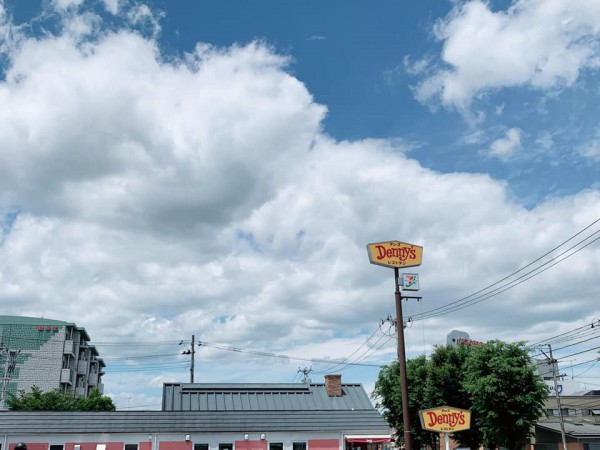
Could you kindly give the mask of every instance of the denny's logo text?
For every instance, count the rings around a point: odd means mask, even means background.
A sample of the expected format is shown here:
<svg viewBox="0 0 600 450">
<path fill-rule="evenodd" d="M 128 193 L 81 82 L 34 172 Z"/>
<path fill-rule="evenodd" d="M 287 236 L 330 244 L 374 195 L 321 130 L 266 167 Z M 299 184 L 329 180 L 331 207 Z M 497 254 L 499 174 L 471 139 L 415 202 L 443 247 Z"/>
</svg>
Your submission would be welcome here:
<svg viewBox="0 0 600 450">
<path fill-rule="evenodd" d="M 470 423 L 471 415 L 470 411 L 446 406 L 424 410 L 419 411 L 422 427 L 427 430 L 441 432 L 454 432 L 466 430 L 470 428 Z"/>
<path fill-rule="evenodd" d="M 390 267 L 412 267 L 421 265 L 423 248 L 415 245 L 398 241 L 388 241 L 368 244 L 367 247 L 370 263 Z"/>
</svg>

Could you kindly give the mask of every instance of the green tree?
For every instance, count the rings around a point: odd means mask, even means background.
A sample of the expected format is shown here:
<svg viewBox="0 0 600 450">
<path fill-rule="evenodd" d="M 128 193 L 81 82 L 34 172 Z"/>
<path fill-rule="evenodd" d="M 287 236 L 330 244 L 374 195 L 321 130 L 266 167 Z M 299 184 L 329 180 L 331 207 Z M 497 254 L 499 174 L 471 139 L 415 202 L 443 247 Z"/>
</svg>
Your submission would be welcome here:
<svg viewBox="0 0 600 450">
<path fill-rule="evenodd" d="M 455 433 L 452 437 L 462 445 L 477 448 L 481 443 L 491 448 L 498 445 L 514 450 L 520 448 L 527 442 L 534 424 L 544 414 L 543 405 L 548 396 L 549 390 L 529 362 L 528 352 L 522 343 L 510 344 L 496 341 L 480 346 L 436 347 L 429 361 L 423 356 L 407 360 L 407 369 L 411 431 L 415 449 L 434 442 L 434 433 L 422 430 L 417 411 L 445 405 L 472 411 L 471 430 Z M 378 407 L 384 408 L 383 414 L 390 425 L 398 430 L 399 444 L 403 439 L 401 387 L 397 363 L 382 367 L 373 394 L 377 399 Z"/>
<path fill-rule="evenodd" d="M 107 396 L 103 396 L 98 389 L 93 389 L 87 398 L 83 399 L 83 410 L 88 411 L 113 411 L 116 409 L 114 404 L 111 398 Z"/>
<path fill-rule="evenodd" d="M 53 390 L 48 392 L 43 392 L 38 386 L 33 386 L 29 392 L 20 390 L 18 395 L 11 396 L 7 401 L 7 405 L 10 410 L 21 411 L 113 411 L 116 409 L 112 401 L 109 397 L 101 395 L 97 389 L 93 390 L 88 398 L 61 393 L 57 390 Z"/>
<path fill-rule="evenodd" d="M 483 444 L 492 448 L 498 445 L 511 450 L 522 448 L 527 442 L 534 424 L 544 413 L 543 405 L 549 394 L 548 387 L 537 374 L 534 367 L 530 363 L 527 349 L 522 342 L 510 344 L 499 341 L 491 341 L 484 345 L 475 347 L 466 361 L 464 387 L 469 394 L 476 422 L 483 435 Z"/>
<path fill-rule="evenodd" d="M 429 363 L 424 356 L 407 360 L 407 380 L 409 388 L 409 406 L 412 444 L 414 448 L 420 448 L 429 445 L 433 446 L 435 442 L 435 434 L 422 429 L 418 413 L 419 409 L 424 409 L 426 384 Z M 382 366 L 372 396 L 377 399 L 377 407 L 383 408 L 383 414 L 389 424 L 397 430 L 397 442 L 400 446 L 404 440 L 404 435 L 401 387 L 398 362 L 396 361 L 389 365 Z"/>
<path fill-rule="evenodd" d="M 449 406 L 467 410 L 471 409 L 471 401 L 469 393 L 464 386 L 465 376 L 465 365 L 472 352 L 473 347 L 468 345 L 459 345 L 455 346 L 436 346 L 431 356 L 427 378 L 425 397 L 426 403 L 432 407 Z M 472 449 L 477 449 L 483 441 L 482 433 L 476 423 L 472 420 L 470 429 L 452 434 L 452 438 L 458 442 L 461 447 L 468 447 Z"/>
</svg>

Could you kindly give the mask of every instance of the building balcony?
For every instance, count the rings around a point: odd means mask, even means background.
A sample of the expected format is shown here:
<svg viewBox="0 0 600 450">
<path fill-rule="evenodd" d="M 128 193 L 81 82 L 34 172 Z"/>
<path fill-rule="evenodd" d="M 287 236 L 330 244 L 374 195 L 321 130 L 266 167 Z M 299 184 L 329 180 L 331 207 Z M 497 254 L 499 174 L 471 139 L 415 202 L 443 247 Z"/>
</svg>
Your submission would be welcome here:
<svg viewBox="0 0 600 450">
<path fill-rule="evenodd" d="M 79 360 L 77 365 L 77 369 L 78 373 L 83 374 L 88 373 L 89 369 L 89 361 L 85 360 Z"/>
<path fill-rule="evenodd" d="M 97 386 L 98 384 L 98 374 L 92 373 L 90 373 L 88 379 L 88 384 L 91 386 Z"/>
<path fill-rule="evenodd" d="M 63 354 L 69 355 L 73 355 L 74 357 L 74 344 L 75 344 L 73 340 L 65 340 Z"/>
<path fill-rule="evenodd" d="M 70 369 L 61 369 L 60 383 L 65 383 L 71 385 L 73 384 L 74 372 Z"/>
</svg>

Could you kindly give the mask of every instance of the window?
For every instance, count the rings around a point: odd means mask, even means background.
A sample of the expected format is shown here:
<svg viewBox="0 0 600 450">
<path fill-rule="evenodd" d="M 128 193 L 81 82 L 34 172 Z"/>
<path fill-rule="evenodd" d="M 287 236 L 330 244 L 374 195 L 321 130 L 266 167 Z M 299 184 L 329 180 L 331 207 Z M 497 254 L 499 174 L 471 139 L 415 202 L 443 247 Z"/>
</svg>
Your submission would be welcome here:
<svg viewBox="0 0 600 450">
<path fill-rule="evenodd" d="M 209 445 L 205 443 L 202 443 L 198 444 L 194 444 L 194 450 L 209 450 Z M 125 450 L 127 450 L 126 448 Z"/>
<path fill-rule="evenodd" d="M 63 450 L 63 445 L 50 445 L 49 448 L 49 450 Z"/>
<path fill-rule="evenodd" d="M 283 450 L 283 443 L 269 443 L 269 450 Z"/>
<path fill-rule="evenodd" d="M 218 447 L 219 450 L 233 450 L 233 443 L 220 443 Z"/>
<path fill-rule="evenodd" d="M 124 450 L 138 450 L 138 444 L 125 444 Z"/>
<path fill-rule="evenodd" d="M 293 442 L 292 449 L 293 450 L 307 450 L 307 447 L 306 442 Z"/>
</svg>

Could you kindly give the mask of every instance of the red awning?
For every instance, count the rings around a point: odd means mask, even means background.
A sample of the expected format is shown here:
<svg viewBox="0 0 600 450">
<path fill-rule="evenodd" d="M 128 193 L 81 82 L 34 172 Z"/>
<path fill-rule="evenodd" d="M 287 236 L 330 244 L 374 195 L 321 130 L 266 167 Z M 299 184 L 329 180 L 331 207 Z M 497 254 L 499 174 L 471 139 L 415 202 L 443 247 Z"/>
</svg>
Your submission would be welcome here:
<svg viewBox="0 0 600 450">
<path fill-rule="evenodd" d="M 347 436 L 345 437 L 347 442 L 364 443 L 375 443 L 390 442 L 392 437 L 375 436 Z"/>
</svg>

